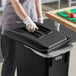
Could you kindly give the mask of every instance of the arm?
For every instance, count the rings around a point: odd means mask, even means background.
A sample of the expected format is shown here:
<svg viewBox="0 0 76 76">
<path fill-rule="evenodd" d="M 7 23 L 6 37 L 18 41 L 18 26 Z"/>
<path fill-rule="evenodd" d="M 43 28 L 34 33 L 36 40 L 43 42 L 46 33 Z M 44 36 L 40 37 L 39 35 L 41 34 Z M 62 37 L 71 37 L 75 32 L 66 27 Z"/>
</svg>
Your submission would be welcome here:
<svg viewBox="0 0 76 76">
<path fill-rule="evenodd" d="M 28 16 L 20 3 L 19 0 L 10 0 L 11 3 L 16 13 L 22 20 L 27 17 L 28 17 Z"/>
<path fill-rule="evenodd" d="M 38 18 L 41 17 L 42 17 L 42 9 L 41 0 L 35 0 L 36 8 Z"/>
<path fill-rule="evenodd" d="M 42 12 L 42 7 L 41 0 L 35 0 L 36 8 L 38 20 L 39 23 L 43 23 L 43 19 Z"/>
<path fill-rule="evenodd" d="M 19 1 L 20 0 L 10 0 L 11 3 L 16 13 L 20 18 L 23 22 L 25 25 L 26 23 L 26 29 L 30 32 L 32 32 L 36 30 L 37 28 L 38 30 L 38 28 L 28 15 L 26 13 L 24 9 Z"/>
</svg>

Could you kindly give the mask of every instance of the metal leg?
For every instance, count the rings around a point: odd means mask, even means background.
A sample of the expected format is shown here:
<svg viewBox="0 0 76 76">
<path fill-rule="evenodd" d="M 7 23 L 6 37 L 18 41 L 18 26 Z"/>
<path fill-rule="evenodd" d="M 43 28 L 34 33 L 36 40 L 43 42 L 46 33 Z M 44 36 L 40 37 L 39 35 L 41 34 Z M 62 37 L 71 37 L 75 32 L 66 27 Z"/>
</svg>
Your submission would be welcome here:
<svg viewBox="0 0 76 76">
<path fill-rule="evenodd" d="M 58 0 L 58 9 L 60 9 L 61 0 Z"/>
<path fill-rule="evenodd" d="M 0 0 L 1 4 L 0 2 L 0 11 L 3 11 L 6 3 L 6 0 Z"/>
<path fill-rule="evenodd" d="M 71 4 L 72 0 L 68 0 L 68 6 L 71 7 Z"/>
<path fill-rule="evenodd" d="M 60 31 L 60 24 L 54 21 L 54 29 L 58 31 Z M 58 9 L 60 9 L 61 0 L 58 0 Z"/>
<path fill-rule="evenodd" d="M 54 28 L 55 30 L 60 31 L 60 24 L 54 21 Z"/>
</svg>

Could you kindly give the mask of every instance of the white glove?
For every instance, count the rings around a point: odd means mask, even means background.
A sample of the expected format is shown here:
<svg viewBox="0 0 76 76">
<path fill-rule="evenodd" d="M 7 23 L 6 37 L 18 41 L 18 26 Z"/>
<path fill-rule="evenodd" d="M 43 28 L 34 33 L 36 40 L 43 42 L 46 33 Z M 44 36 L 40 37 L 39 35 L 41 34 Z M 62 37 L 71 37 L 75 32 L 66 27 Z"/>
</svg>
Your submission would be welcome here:
<svg viewBox="0 0 76 76">
<path fill-rule="evenodd" d="M 30 32 L 34 32 L 37 28 L 38 30 L 38 28 L 35 23 L 30 19 L 32 18 L 26 17 L 28 18 L 24 18 L 23 23 L 26 24 L 26 29 Z"/>
<path fill-rule="evenodd" d="M 38 18 L 38 22 L 43 24 L 43 19 L 44 18 L 40 17 Z"/>
</svg>

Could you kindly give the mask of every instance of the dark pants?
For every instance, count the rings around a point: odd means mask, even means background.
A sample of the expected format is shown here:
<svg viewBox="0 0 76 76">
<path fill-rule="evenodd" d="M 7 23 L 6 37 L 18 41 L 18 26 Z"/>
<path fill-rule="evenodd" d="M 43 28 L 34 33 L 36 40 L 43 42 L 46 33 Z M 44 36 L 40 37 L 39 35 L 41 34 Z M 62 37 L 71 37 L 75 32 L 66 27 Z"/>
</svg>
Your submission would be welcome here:
<svg viewBox="0 0 76 76">
<path fill-rule="evenodd" d="M 16 47 L 15 41 L 3 35 L 1 37 L 1 45 L 2 53 L 4 58 L 4 62 L 3 63 L 1 76 L 14 76 L 16 64 L 16 51 L 15 47 Z"/>
</svg>

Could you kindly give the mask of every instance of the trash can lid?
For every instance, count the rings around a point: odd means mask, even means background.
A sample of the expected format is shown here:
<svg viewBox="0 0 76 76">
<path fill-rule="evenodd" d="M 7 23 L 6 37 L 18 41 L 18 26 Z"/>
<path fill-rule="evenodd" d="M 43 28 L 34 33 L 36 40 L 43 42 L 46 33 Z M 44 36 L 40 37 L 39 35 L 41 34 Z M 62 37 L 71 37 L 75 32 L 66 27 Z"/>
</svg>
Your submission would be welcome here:
<svg viewBox="0 0 76 76">
<path fill-rule="evenodd" d="M 6 31 L 6 33 L 5 34 L 10 37 L 16 40 L 21 42 L 22 43 L 31 47 L 41 52 L 46 52 L 54 50 L 58 48 L 64 44 L 68 41 L 66 36 L 65 36 L 59 32 L 55 30 L 50 30 L 50 29 L 46 27 L 41 25 L 42 24 L 36 23 L 39 28 L 39 29 L 34 32 L 28 32 L 25 27 L 18 28 Z"/>
</svg>

